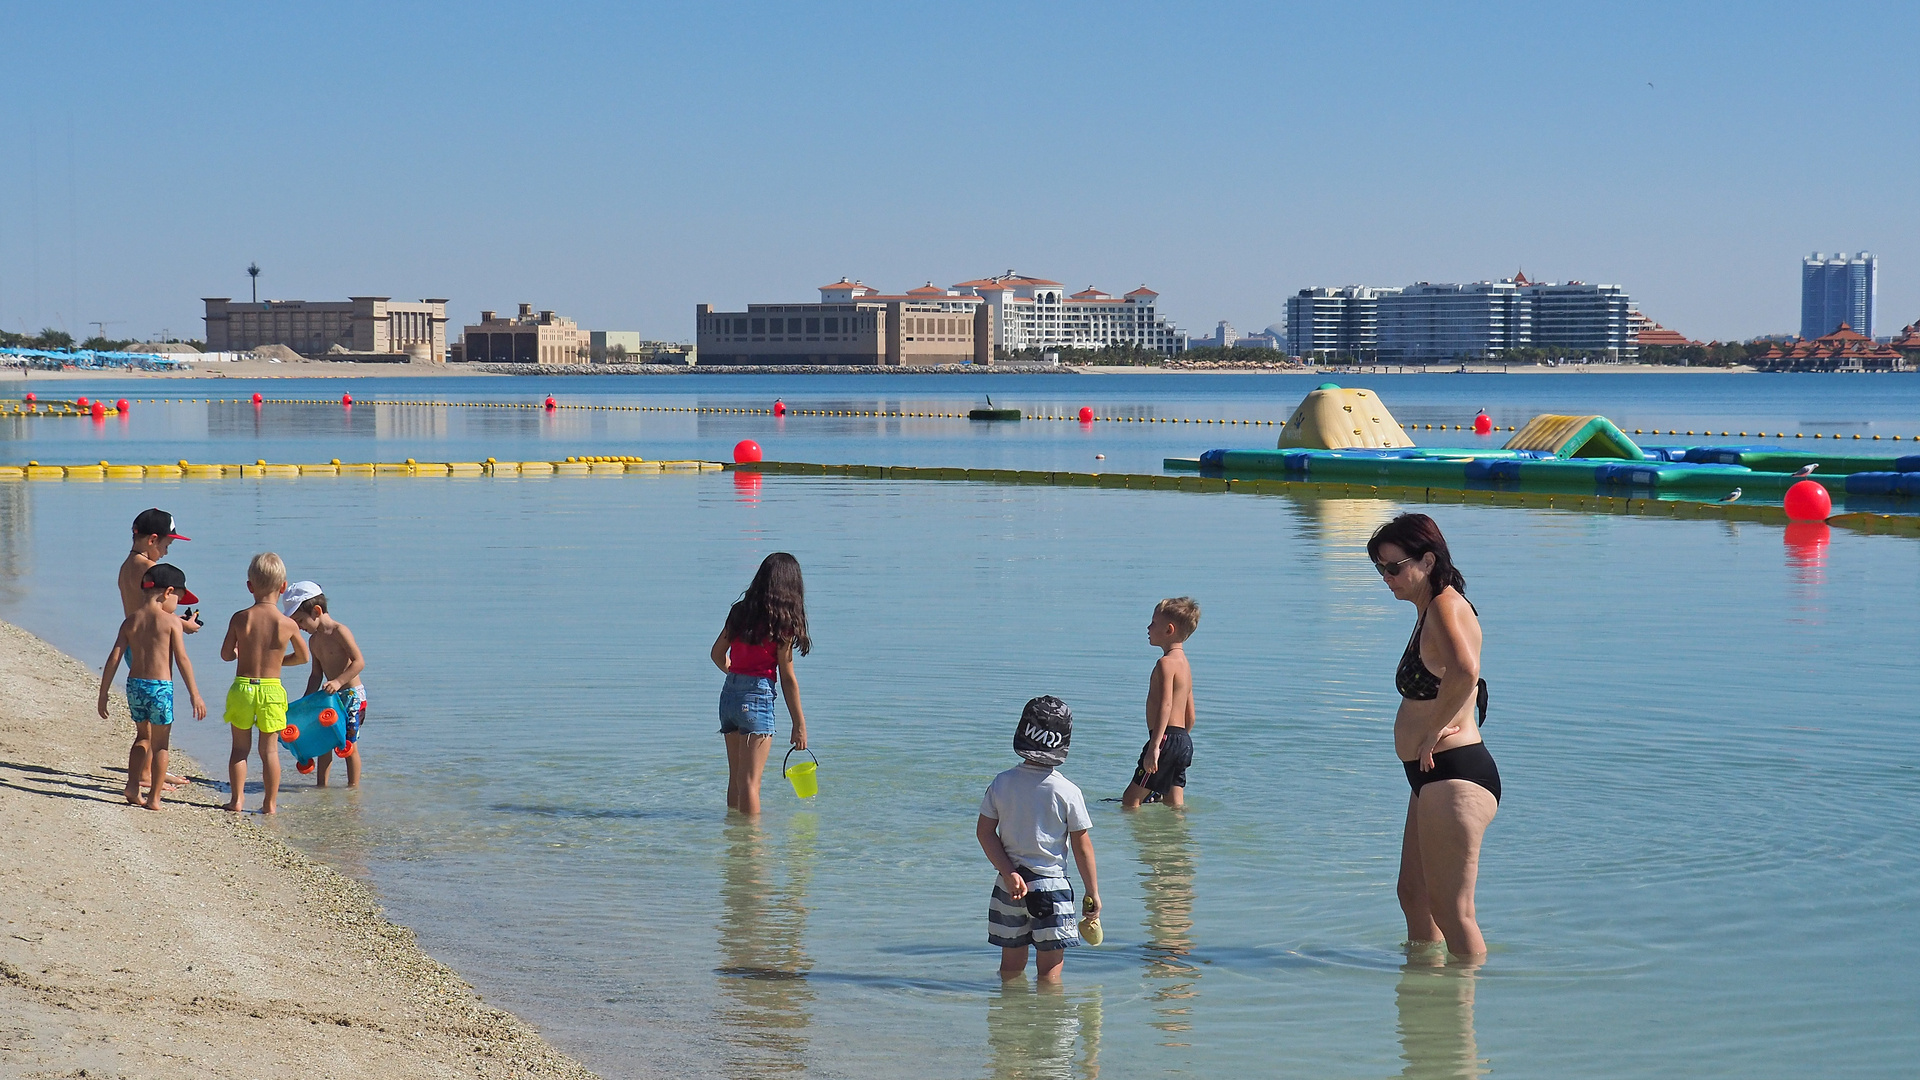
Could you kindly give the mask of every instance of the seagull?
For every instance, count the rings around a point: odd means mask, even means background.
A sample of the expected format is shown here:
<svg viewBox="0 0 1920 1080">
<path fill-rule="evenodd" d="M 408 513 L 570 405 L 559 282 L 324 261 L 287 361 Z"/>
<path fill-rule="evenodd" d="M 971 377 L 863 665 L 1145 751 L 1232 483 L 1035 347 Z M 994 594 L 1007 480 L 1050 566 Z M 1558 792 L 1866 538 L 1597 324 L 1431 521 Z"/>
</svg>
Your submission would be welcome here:
<svg viewBox="0 0 1920 1080">
<path fill-rule="evenodd" d="M 1811 463 L 1803 466 L 1790 475 L 1794 477 L 1804 477 L 1809 476 L 1816 471 L 1818 467 L 1818 463 Z"/>
<path fill-rule="evenodd" d="M 1731 503 L 1737 501 L 1743 493 L 1741 488 L 1737 487 L 1730 492 L 1718 501 L 1722 503 Z"/>
</svg>

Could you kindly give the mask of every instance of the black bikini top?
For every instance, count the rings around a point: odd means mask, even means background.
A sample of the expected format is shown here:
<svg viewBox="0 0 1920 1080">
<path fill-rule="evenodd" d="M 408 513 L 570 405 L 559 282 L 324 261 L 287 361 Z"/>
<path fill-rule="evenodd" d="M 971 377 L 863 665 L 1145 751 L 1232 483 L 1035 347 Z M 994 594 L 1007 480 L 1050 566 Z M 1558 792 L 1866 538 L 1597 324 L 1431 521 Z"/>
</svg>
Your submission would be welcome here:
<svg viewBox="0 0 1920 1080">
<path fill-rule="evenodd" d="M 1396 688 L 1403 698 L 1411 700 L 1434 700 L 1438 697 L 1441 680 L 1427 668 L 1420 656 L 1420 644 L 1426 613 L 1423 612 L 1417 622 L 1396 671 Z M 1478 681 L 1476 704 L 1481 722 L 1485 721 L 1488 704 L 1488 687 L 1483 677 Z M 1468 600 L 1470 608 L 1477 614 L 1477 609 Z"/>
</svg>

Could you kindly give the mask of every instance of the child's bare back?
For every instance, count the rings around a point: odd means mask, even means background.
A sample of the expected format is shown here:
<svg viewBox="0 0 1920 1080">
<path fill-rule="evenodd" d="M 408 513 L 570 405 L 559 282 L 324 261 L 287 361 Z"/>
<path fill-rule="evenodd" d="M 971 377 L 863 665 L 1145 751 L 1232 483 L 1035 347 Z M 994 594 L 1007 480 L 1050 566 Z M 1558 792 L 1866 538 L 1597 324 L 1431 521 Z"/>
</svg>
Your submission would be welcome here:
<svg viewBox="0 0 1920 1080">
<path fill-rule="evenodd" d="M 1121 799 L 1124 808 L 1136 808 L 1143 802 L 1161 800 L 1174 807 L 1183 805 L 1186 771 L 1192 759 L 1191 731 L 1196 721 L 1191 669 L 1184 651 L 1184 643 L 1197 627 L 1200 606 L 1188 597 L 1162 600 L 1156 607 L 1149 628 L 1149 643 L 1164 652 L 1151 673 L 1146 704 L 1148 736 L 1133 778 Z"/>
<path fill-rule="evenodd" d="M 284 662 L 304 663 L 307 655 L 299 640 L 294 622 L 279 611 L 270 598 L 233 614 L 222 650 L 222 659 L 236 662 L 236 677 L 252 679 L 279 679 Z M 295 657 L 288 656 L 289 642 L 295 645 Z"/>
</svg>

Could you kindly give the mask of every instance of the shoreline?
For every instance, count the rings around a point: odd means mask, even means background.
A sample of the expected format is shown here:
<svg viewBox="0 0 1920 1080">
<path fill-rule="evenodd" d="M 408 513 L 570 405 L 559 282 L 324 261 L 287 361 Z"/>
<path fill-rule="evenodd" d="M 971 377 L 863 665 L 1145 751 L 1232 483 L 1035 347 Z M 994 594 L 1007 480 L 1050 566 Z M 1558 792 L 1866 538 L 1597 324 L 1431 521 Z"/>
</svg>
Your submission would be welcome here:
<svg viewBox="0 0 1920 1080">
<path fill-rule="evenodd" d="M 550 1046 L 526 1021 L 487 1004 L 460 976 L 421 950 L 412 931 L 386 920 L 371 889 L 295 851 L 254 816 L 223 813 L 219 786 L 198 763 L 175 749 L 170 769 L 190 782 L 159 814 L 124 803 L 124 765 L 132 728 L 123 696 L 115 692 L 105 721 L 94 712 L 99 674 L 19 627 L 0 621 L 0 658 L 13 677 L 0 711 L 0 811 L 12 825 L 0 838 L 9 872 L 0 882 L 7 934 L 0 941 L 0 1000 L 9 1019 L 0 1042 L 0 1066 L 13 1075 L 208 1077 L 320 1074 L 336 1077 L 543 1077 L 595 1080 L 595 1074 Z"/>
<path fill-rule="evenodd" d="M 1710 367 L 1635 364 L 1535 365 L 1468 364 L 1464 373 L 1456 366 L 1361 365 L 1354 367 L 1310 367 L 1267 362 L 1177 361 L 1172 365 L 1052 365 L 1032 364 L 883 366 L 599 364 L 536 365 L 363 363 L 313 360 L 279 362 L 257 361 L 220 362 L 174 371 L 122 370 L 37 371 L 29 375 L 16 368 L 0 368 L 0 380 L 31 385 L 43 382 L 119 380 L 322 379 L 474 377 L 804 375 L 1192 375 L 1285 374 L 1333 378 L 1381 375 L 1451 374 L 1576 375 L 1669 374 L 1676 375 L 1757 374 L 1752 366 Z"/>
</svg>

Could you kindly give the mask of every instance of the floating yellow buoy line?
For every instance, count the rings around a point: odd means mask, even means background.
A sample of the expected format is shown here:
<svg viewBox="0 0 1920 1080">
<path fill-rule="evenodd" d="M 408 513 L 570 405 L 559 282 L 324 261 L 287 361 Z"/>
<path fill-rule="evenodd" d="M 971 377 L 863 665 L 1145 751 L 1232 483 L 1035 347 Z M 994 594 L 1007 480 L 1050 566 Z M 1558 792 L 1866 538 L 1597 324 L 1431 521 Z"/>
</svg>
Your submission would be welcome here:
<svg viewBox="0 0 1920 1080">
<path fill-rule="evenodd" d="M 561 461 L 500 461 L 491 457 L 482 462 L 421 462 L 414 459 L 390 463 L 344 463 L 339 459 L 313 464 L 271 463 L 259 458 L 252 464 L 194 463 L 187 460 L 163 464 L 123 464 L 45 465 L 33 460 L 22 466 L 0 465 L 0 480 L 134 480 L 149 479 L 336 476 L 412 476 L 417 477 L 547 475 L 566 475 L 718 471 L 727 467 L 720 462 L 681 459 L 653 461 L 633 455 L 570 456 Z"/>
</svg>

